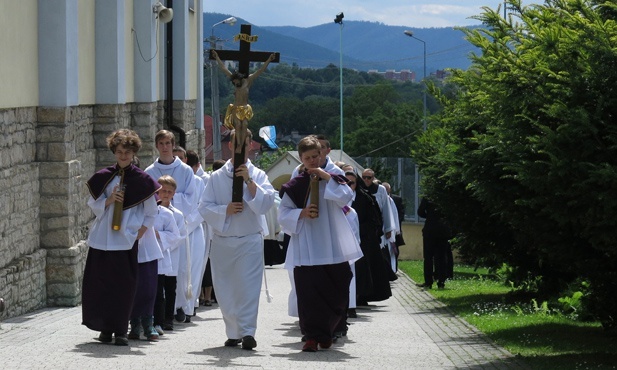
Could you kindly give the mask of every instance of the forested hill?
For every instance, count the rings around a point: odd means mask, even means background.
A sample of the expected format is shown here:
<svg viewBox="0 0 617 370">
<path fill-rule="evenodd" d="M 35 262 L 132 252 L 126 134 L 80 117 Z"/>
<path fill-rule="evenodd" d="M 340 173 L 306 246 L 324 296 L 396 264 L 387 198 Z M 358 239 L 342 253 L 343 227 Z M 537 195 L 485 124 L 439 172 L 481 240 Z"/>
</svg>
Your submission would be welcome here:
<svg viewBox="0 0 617 370">
<path fill-rule="evenodd" d="M 426 42 L 427 62 L 427 72 L 431 73 L 438 69 L 453 68 L 467 69 L 470 65 L 469 54 L 476 49 L 465 40 L 463 32 L 452 28 L 418 28 L 398 26 L 390 26 L 375 22 L 355 21 L 345 21 L 342 33 L 343 67 L 366 71 L 375 69 L 380 71 L 410 69 L 421 73 L 423 66 L 423 43 L 402 33 L 406 30 L 413 30 L 414 36 Z M 330 64 L 339 65 L 341 28 L 333 22 L 306 28 L 290 26 L 276 27 L 263 27 L 253 24 L 252 33 L 259 36 L 259 42 L 253 46 L 252 50 L 277 51 L 281 53 L 281 62 L 302 67 L 322 68 Z M 231 40 L 239 30 L 239 24 L 251 24 L 250 20 L 245 20 L 237 17 L 239 22 L 234 26 L 220 25 L 214 28 L 214 34 L 224 40 L 222 46 L 226 49 L 237 49 L 238 45 Z M 204 13 L 204 38 L 209 37 L 212 31 L 210 26 L 232 15 L 213 13 Z"/>
</svg>

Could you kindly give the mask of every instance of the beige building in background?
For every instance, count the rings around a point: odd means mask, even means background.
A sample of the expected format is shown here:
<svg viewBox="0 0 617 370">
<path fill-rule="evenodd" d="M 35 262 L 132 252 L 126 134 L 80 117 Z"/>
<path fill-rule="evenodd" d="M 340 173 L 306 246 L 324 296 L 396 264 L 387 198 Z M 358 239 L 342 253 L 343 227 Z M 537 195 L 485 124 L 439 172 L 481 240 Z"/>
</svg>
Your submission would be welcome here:
<svg viewBox="0 0 617 370">
<path fill-rule="evenodd" d="M 106 146 L 104 137 L 117 128 L 129 128 L 137 131 L 144 143 L 140 156 L 143 167 L 154 160 L 154 134 L 162 127 L 174 131 L 182 144 L 203 154 L 203 22 L 201 1 L 173 0 L 173 21 L 162 23 L 153 10 L 155 0 L 2 0 L 0 4 L 0 169 L 0 298 L 4 299 L 6 307 L 0 314 L 0 319 L 19 315 L 46 306 L 72 306 L 80 303 L 82 274 L 87 248 L 85 241 L 93 215 L 86 205 L 89 195 L 84 182 L 97 170 L 114 162 L 114 158 Z M 168 51 L 174 64 L 168 65 Z"/>
</svg>

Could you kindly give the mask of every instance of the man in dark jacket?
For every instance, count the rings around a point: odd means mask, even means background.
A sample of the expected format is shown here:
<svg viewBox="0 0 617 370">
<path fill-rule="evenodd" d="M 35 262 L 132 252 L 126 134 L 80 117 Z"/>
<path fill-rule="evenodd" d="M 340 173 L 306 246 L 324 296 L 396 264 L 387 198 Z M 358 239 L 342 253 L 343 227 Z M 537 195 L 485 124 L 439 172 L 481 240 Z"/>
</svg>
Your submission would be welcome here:
<svg viewBox="0 0 617 370">
<path fill-rule="evenodd" d="M 446 278 L 450 275 L 447 270 L 448 260 L 448 252 L 450 248 L 449 240 L 452 236 L 451 229 L 440 213 L 436 206 L 432 202 L 425 198 L 423 198 L 417 211 L 419 217 L 425 218 L 425 224 L 423 228 L 424 281 L 424 284 L 418 284 L 419 287 L 431 288 L 435 279 L 439 288 L 444 288 Z"/>
</svg>

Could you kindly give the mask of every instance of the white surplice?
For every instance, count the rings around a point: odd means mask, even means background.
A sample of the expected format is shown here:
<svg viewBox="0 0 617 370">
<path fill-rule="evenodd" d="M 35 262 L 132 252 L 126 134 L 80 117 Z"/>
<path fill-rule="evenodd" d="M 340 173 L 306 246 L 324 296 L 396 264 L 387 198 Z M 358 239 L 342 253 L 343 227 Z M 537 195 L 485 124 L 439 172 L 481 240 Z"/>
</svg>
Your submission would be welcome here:
<svg viewBox="0 0 617 370">
<path fill-rule="evenodd" d="M 203 225 L 204 229 L 204 233 L 206 237 L 206 247 L 207 251 L 206 256 L 206 260 L 208 259 L 209 253 L 210 245 L 212 237 L 212 231 L 210 226 L 204 221 Z M 210 174 L 204 171 L 200 164 L 200 166 L 196 173 L 194 174 L 199 177 L 203 180 L 204 187 L 204 189 L 210 179 Z"/>
<path fill-rule="evenodd" d="M 360 246 L 360 240 L 359 221 L 357 213 L 351 206 L 355 197 L 355 191 L 353 197 L 353 198 L 348 204 L 348 208 L 345 214 L 346 218 L 349 223 L 356 238 L 357 245 Z M 356 294 L 357 290 L 356 289 L 355 266 L 355 262 L 351 262 L 350 266 L 352 273 L 352 278 L 350 283 L 349 292 L 349 304 L 348 308 L 356 308 L 357 303 Z"/>
<path fill-rule="evenodd" d="M 322 168 L 327 172 L 342 175 L 344 175 L 344 171 L 337 166 L 336 165 L 330 158 L 328 155 L 326 158 L 326 163 Z M 304 166 L 301 164 L 297 166 L 296 167 L 292 172 L 291 178 L 293 179 L 295 177 L 299 174 L 299 170 Z"/>
<path fill-rule="evenodd" d="M 180 246 L 180 261 L 184 261 L 187 263 L 181 263 L 178 275 L 177 285 L 176 304 L 176 308 L 182 308 L 186 314 L 192 315 L 197 304 L 201 289 L 201 285 L 206 265 L 208 251 L 206 241 L 210 238 L 205 235 L 203 224 L 204 220 L 196 206 L 190 215 L 185 219 L 189 236 L 188 241 L 188 255 L 186 246 Z M 201 177 L 195 176 L 195 194 L 200 203 L 203 198 L 205 190 L 205 186 Z"/>
<path fill-rule="evenodd" d="M 174 197 L 171 202 L 173 206 L 181 211 L 185 218 L 185 222 L 187 222 L 196 209 L 198 204 L 198 188 L 196 182 L 196 177 L 191 167 L 182 162 L 178 157 L 174 157 L 174 161 L 169 164 L 162 164 L 158 159 L 152 164 L 146 168 L 145 172 L 156 180 L 163 175 L 168 175 L 175 179 L 177 185 Z M 186 304 L 187 298 L 192 293 L 187 290 L 191 283 L 187 274 L 188 268 L 188 263 L 187 252 L 193 239 L 192 232 L 188 229 L 187 235 L 188 241 L 181 242 L 178 249 L 179 255 L 178 261 L 176 299 L 176 308 L 181 308 Z M 185 313 L 191 315 L 192 310 Z M 203 236 L 203 229 L 200 235 L 196 237 Z"/>
<path fill-rule="evenodd" d="M 389 198 L 387 191 L 383 185 L 378 185 L 378 190 L 374 195 L 382 213 L 383 231 L 384 235 L 381 246 L 384 247 L 385 238 L 385 234 L 394 230 L 394 226 L 392 225 L 392 221 Z"/>
<path fill-rule="evenodd" d="M 157 207 L 155 197 L 151 196 L 140 205 L 123 210 L 122 217 L 121 229 L 117 231 L 113 231 L 111 226 L 112 222 L 114 205 L 105 207 L 105 202 L 111 195 L 114 188 L 120 183 L 120 177 L 115 176 L 109 183 L 102 194 L 96 200 L 92 197 L 89 198 L 88 205 L 92 210 L 96 218 L 93 223 L 88 236 L 87 242 L 90 247 L 105 251 L 109 251 L 130 250 L 137 239 L 137 234 L 142 225 L 151 228 L 154 224 L 157 213 Z"/>
<path fill-rule="evenodd" d="M 340 184 L 333 179 L 319 182 L 319 217 L 314 219 L 305 218 L 299 219 L 302 208 L 298 208 L 287 194 L 283 196 L 279 209 L 279 222 L 283 231 L 291 236 L 285 264 L 286 269 L 292 269 L 297 266 L 307 266 L 333 264 L 344 262 L 353 262 L 362 257 L 362 253 L 355 236 L 342 210 L 352 198 L 353 192 L 350 187 L 345 184 Z M 306 207 L 311 200 L 307 199 Z"/>
<path fill-rule="evenodd" d="M 173 268 L 171 256 L 171 251 L 177 247 L 181 239 L 181 237 L 173 212 L 169 209 L 161 205 L 158 206 L 159 211 L 153 228 L 158 232 L 158 241 L 164 257 L 158 261 L 158 275 L 171 275 L 173 272 Z"/>
<path fill-rule="evenodd" d="M 138 241 L 138 263 L 142 263 L 163 259 L 163 253 L 160 246 L 155 233 L 154 229 L 151 227 L 146 230 L 142 236 Z M 155 221 L 156 224 L 156 218 Z"/>
<path fill-rule="evenodd" d="M 288 315 L 294 317 L 298 317 L 297 297 L 296 292 L 294 276 L 293 271 L 293 266 L 289 266 L 285 265 L 289 272 L 290 283 L 291 287 L 288 299 Z M 325 165 L 321 167 L 325 171 L 332 174 L 344 175 L 344 171 L 334 164 L 334 162 L 327 155 Z M 298 176 L 300 168 L 304 165 L 300 164 L 292 172 L 291 178 Z M 288 248 L 287 256 L 289 256 L 289 246 Z M 284 233 L 288 232 L 283 231 Z"/>
<path fill-rule="evenodd" d="M 185 241 L 187 237 L 187 233 L 186 224 L 184 216 L 181 211 L 171 205 L 168 208 L 172 213 L 178 229 L 180 237 L 176 244 L 171 247 L 170 252 L 171 261 L 172 267 L 172 271 L 166 276 L 178 276 L 178 272 L 180 263 L 180 252 L 181 248 L 185 248 Z"/>
<path fill-rule="evenodd" d="M 191 213 L 193 209 L 197 207 L 196 189 L 195 178 L 192 168 L 181 161 L 178 157 L 174 157 L 174 161 L 170 164 L 162 164 L 157 160 L 152 164 L 146 168 L 145 172 L 149 174 L 155 181 L 163 175 L 170 175 L 176 182 L 177 186 L 175 194 L 172 201 L 172 205 L 180 210 L 185 216 Z"/>
<path fill-rule="evenodd" d="M 391 222 L 393 230 L 392 229 L 391 237 L 385 242 L 389 249 L 391 268 L 393 272 L 397 272 L 397 258 L 395 254 L 393 245 L 396 239 L 396 234 L 399 234 L 401 232 L 399 219 L 398 218 L 397 209 L 393 199 L 388 195 Z"/>
</svg>

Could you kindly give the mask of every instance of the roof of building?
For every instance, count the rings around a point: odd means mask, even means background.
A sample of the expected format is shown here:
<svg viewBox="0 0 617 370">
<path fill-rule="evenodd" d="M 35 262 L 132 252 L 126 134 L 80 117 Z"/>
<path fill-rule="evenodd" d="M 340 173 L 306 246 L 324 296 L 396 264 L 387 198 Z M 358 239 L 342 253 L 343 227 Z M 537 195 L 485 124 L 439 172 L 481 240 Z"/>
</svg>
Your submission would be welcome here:
<svg viewBox="0 0 617 370">
<path fill-rule="evenodd" d="M 271 183 L 276 189 L 280 189 L 280 186 L 289 180 L 293 171 L 301 162 L 298 151 L 288 151 L 278 159 L 265 171 Z M 365 169 L 356 162 L 356 161 L 343 151 L 332 149 L 329 156 L 332 161 L 341 161 L 347 164 L 351 164 L 360 174 Z"/>
</svg>

